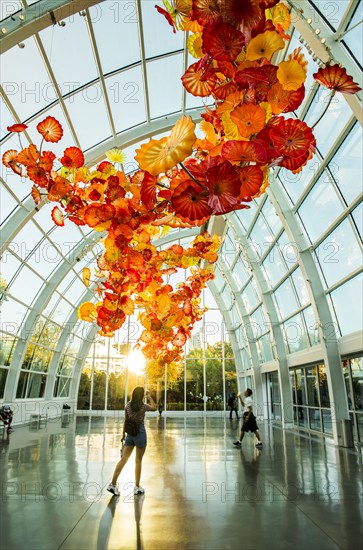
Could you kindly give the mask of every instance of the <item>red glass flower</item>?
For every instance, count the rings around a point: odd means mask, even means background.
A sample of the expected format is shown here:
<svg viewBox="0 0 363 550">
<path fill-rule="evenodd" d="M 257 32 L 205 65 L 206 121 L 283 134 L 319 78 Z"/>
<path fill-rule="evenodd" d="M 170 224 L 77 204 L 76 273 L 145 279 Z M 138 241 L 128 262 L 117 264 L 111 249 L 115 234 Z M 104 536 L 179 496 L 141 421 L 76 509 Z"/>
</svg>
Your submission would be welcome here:
<svg viewBox="0 0 363 550">
<path fill-rule="evenodd" d="M 346 69 L 341 67 L 337 64 L 331 65 L 324 68 L 320 68 L 317 73 L 314 73 L 313 76 L 315 80 L 324 86 L 330 89 L 335 90 L 342 93 L 349 94 L 354 94 L 361 90 L 361 89 L 357 84 L 353 82 L 353 78 L 349 75 L 347 73 Z"/>
</svg>

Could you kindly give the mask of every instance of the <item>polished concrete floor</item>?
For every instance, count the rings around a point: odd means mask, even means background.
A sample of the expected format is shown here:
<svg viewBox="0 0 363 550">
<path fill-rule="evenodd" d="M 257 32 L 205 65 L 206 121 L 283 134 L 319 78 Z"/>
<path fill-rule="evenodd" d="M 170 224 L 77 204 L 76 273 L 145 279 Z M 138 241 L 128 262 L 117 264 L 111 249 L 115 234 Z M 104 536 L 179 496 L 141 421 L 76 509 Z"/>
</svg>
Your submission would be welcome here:
<svg viewBox="0 0 363 550">
<path fill-rule="evenodd" d="M 56 420 L 39 429 L 28 426 L 18 427 L 12 434 L 0 436 L 0 462 L 2 486 L 1 511 L 1 550 L 8 550 L 94 550 L 142 549 L 147 550 L 217 550 L 290 549 L 299 550 L 362 549 L 363 531 L 363 497 L 362 454 L 357 450 L 339 449 L 319 438 L 307 437 L 262 423 L 260 429 L 264 444 L 262 452 L 255 449 L 252 434 L 245 437 L 242 450 L 235 449 L 232 444 L 238 433 L 238 422 L 217 414 L 209 417 L 173 417 L 161 419 L 151 416 L 147 419 L 148 446 L 143 463 L 142 483 L 146 495 L 133 497 L 134 455 L 130 460 L 119 479 L 121 497 L 113 497 L 105 490 L 119 455 L 120 422 L 113 418 L 91 417 L 72 417 L 66 421 Z"/>
</svg>

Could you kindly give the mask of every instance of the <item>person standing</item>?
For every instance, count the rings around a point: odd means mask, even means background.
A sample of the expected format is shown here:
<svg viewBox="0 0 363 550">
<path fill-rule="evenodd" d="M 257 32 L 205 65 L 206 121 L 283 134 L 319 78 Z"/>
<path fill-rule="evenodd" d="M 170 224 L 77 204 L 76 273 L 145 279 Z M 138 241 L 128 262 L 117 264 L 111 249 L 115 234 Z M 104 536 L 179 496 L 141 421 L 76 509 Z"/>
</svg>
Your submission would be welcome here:
<svg viewBox="0 0 363 550">
<path fill-rule="evenodd" d="M 162 415 L 163 409 L 163 400 L 161 396 L 158 401 L 158 407 L 159 417 L 163 416 Z"/>
<path fill-rule="evenodd" d="M 236 395 L 238 397 L 243 407 L 244 407 L 243 418 L 239 440 L 235 441 L 233 444 L 237 447 L 241 447 L 242 441 L 246 432 L 253 432 L 257 440 L 256 448 L 262 448 L 262 443 L 258 429 L 255 416 L 252 409 L 253 407 L 253 401 L 251 396 L 253 392 L 250 388 L 247 388 L 244 393 L 245 399 L 243 402 L 240 392 Z"/>
<path fill-rule="evenodd" d="M 230 414 L 229 418 L 232 419 L 233 412 L 235 412 L 237 419 L 239 419 L 237 403 L 236 394 L 234 393 L 229 397 L 228 401 L 228 405 L 230 408 Z"/>
<path fill-rule="evenodd" d="M 142 460 L 147 446 L 147 437 L 144 422 L 146 411 L 156 411 L 156 406 L 154 401 L 150 395 L 146 391 L 146 398 L 151 404 L 144 403 L 144 387 L 136 387 L 133 391 L 132 398 L 125 408 L 125 419 L 123 427 L 123 432 L 121 441 L 125 441 L 121 458 L 116 465 L 111 482 L 107 487 L 107 491 L 111 492 L 114 496 L 119 496 L 120 492 L 117 485 L 117 481 L 120 474 L 127 462 L 133 451 L 136 446 L 135 473 L 135 484 L 134 493 L 135 495 L 144 493 L 144 489 L 140 485 Z M 129 420 L 134 421 L 137 426 L 137 435 L 127 435 L 125 440 L 126 428 L 126 424 Z"/>
</svg>

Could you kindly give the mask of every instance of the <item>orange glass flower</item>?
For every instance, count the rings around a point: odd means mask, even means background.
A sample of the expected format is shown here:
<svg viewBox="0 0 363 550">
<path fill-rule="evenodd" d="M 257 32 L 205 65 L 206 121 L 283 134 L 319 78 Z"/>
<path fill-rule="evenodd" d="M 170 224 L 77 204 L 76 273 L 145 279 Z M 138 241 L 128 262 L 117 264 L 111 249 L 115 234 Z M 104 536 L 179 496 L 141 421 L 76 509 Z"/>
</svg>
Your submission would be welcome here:
<svg viewBox="0 0 363 550">
<path fill-rule="evenodd" d="M 34 166 L 38 160 L 40 155 L 35 145 L 31 144 L 28 148 L 23 149 L 18 155 L 16 161 L 21 164 L 28 167 L 30 166 Z"/>
<path fill-rule="evenodd" d="M 79 168 L 83 166 L 85 161 L 83 152 L 77 147 L 73 146 L 65 149 L 63 157 L 59 159 L 62 164 L 67 167 L 72 168 Z"/>
<path fill-rule="evenodd" d="M 52 142 L 56 143 L 62 138 L 63 134 L 63 130 L 61 125 L 55 118 L 51 116 L 47 116 L 44 120 L 39 123 L 36 127 L 39 133 L 43 136 L 44 140 L 48 142 Z"/>
<path fill-rule="evenodd" d="M 17 123 L 13 125 L 7 127 L 7 129 L 9 132 L 20 133 L 26 130 L 29 127 L 25 124 L 21 123 Z"/>
<path fill-rule="evenodd" d="M 155 176 L 172 168 L 191 154 L 193 145 L 196 139 L 194 131 L 195 125 L 192 121 L 191 117 L 186 117 L 183 115 L 173 128 L 170 136 L 157 140 L 152 139 L 149 143 L 142 145 L 140 149 L 137 149 L 135 159 L 138 163 L 140 168 Z"/>
<path fill-rule="evenodd" d="M 264 127 L 266 118 L 266 111 L 257 105 L 249 104 L 244 104 L 237 107 L 231 113 L 231 120 L 236 124 L 241 137 L 248 139 L 254 134 L 258 133 Z"/>
<path fill-rule="evenodd" d="M 307 152 L 307 150 L 317 146 L 311 128 L 306 123 L 296 119 L 281 119 L 278 125 L 271 127 L 270 136 L 274 144 L 276 151 L 280 154 L 295 158 L 300 157 Z"/>
<path fill-rule="evenodd" d="M 64 218 L 63 214 L 60 209 L 56 206 L 57 207 L 54 207 L 51 213 L 51 216 L 54 222 L 57 226 L 64 226 Z"/>
<path fill-rule="evenodd" d="M 201 60 L 191 65 L 181 78 L 183 85 L 188 92 L 195 96 L 203 97 L 207 97 L 211 95 L 217 83 L 217 76 L 205 67 L 205 63 L 202 58 Z"/>
<path fill-rule="evenodd" d="M 342 68 L 337 64 L 331 65 L 324 68 L 320 68 L 317 73 L 313 74 L 314 79 L 319 83 L 328 88 L 342 93 L 349 94 L 355 94 L 362 89 L 354 82 L 352 77 L 346 73 L 346 69 Z"/>
<path fill-rule="evenodd" d="M 112 219 L 115 214 L 115 207 L 110 204 L 98 204 L 96 203 L 86 208 L 84 218 L 87 224 L 91 227 L 95 227 L 102 223 L 106 222 Z"/>
<path fill-rule="evenodd" d="M 48 182 L 47 175 L 44 169 L 39 166 L 40 165 L 37 165 L 33 166 L 29 166 L 27 169 L 27 176 L 35 183 L 41 187 L 47 187 Z"/>
<path fill-rule="evenodd" d="M 227 160 L 238 163 L 251 162 L 265 163 L 267 158 L 266 153 L 262 144 L 258 144 L 253 141 L 248 141 L 230 140 L 223 144 L 222 151 L 222 157 Z"/>
<path fill-rule="evenodd" d="M 245 166 L 240 169 L 239 174 L 240 185 L 241 185 L 238 199 L 242 201 L 251 201 L 256 194 L 258 193 L 263 182 L 263 173 L 260 167 L 255 165 L 250 166 Z"/>
</svg>

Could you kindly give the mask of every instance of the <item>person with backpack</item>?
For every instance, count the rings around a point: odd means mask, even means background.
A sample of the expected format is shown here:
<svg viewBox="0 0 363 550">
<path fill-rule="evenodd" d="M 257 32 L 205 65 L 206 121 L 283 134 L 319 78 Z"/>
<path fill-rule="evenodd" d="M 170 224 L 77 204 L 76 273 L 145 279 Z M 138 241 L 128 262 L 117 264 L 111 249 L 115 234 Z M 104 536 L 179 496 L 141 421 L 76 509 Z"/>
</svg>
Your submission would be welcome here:
<svg viewBox="0 0 363 550">
<path fill-rule="evenodd" d="M 237 405 L 237 401 L 235 393 L 234 393 L 229 397 L 228 401 L 228 405 L 230 408 L 230 414 L 229 418 L 232 419 L 233 410 L 236 414 L 238 420 L 239 418 Z"/>
<path fill-rule="evenodd" d="M 146 411 L 156 411 L 156 404 L 150 395 L 146 391 L 146 398 L 151 404 L 144 403 L 144 387 L 136 387 L 133 391 L 131 401 L 126 404 L 125 411 L 125 418 L 121 442 L 125 441 L 121 458 L 116 465 L 111 482 L 107 487 L 107 491 L 111 492 L 114 496 L 119 496 L 120 492 L 117 485 L 117 480 L 133 451 L 136 446 L 135 473 L 135 484 L 134 493 L 135 495 L 144 493 L 144 489 L 140 485 L 142 460 L 147 446 L 147 437 L 144 422 Z"/>
</svg>

